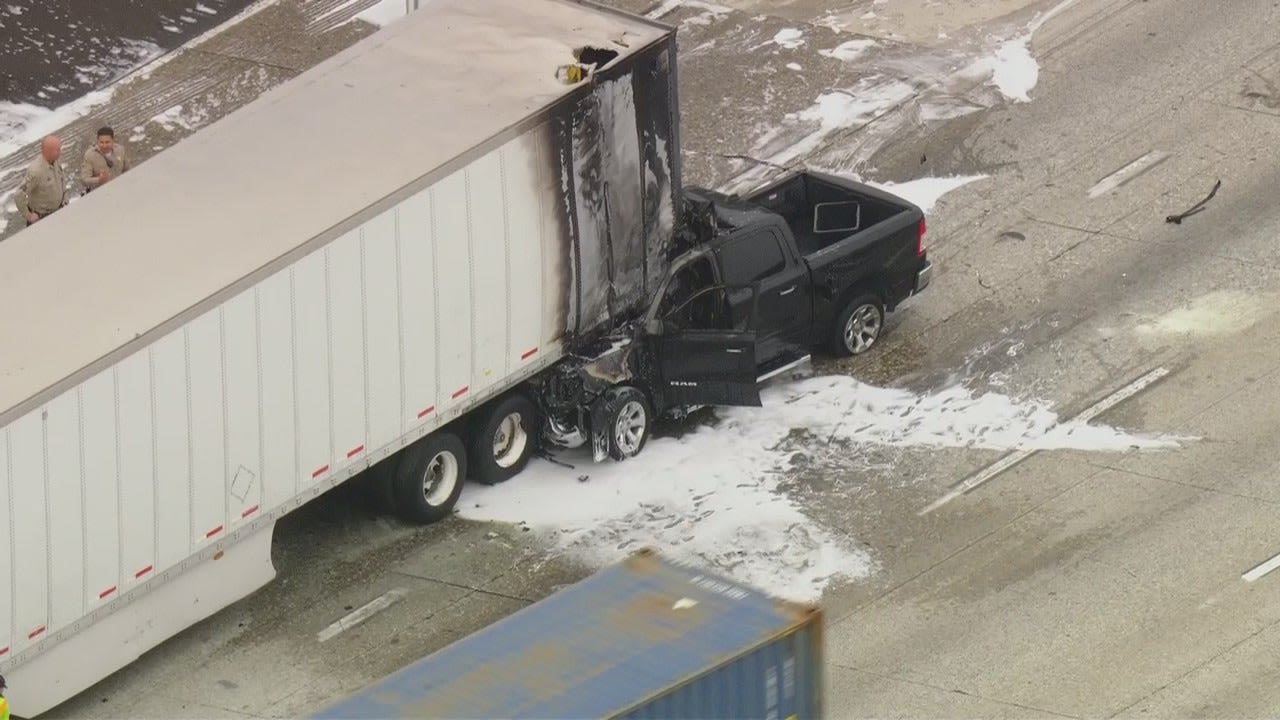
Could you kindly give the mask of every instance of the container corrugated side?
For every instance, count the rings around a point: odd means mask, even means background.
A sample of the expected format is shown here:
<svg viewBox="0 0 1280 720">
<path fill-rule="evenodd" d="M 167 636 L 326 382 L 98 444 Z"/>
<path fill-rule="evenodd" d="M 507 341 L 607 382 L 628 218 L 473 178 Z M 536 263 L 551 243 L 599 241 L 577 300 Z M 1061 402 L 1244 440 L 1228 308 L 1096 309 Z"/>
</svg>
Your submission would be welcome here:
<svg viewBox="0 0 1280 720">
<path fill-rule="evenodd" d="M 821 613 L 814 613 L 806 624 L 760 647 L 690 680 L 620 715 L 628 720 L 661 720 L 719 718 L 777 718 L 781 720 L 805 720 L 822 717 L 823 667 Z"/>
<path fill-rule="evenodd" d="M 808 717 L 801 695 L 822 686 L 813 668 L 820 668 L 821 611 L 816 608 L 784 602 L 716 575 L 666 560 L 651 551 L 642 551 L 417 662 L 314 716 L 324 718 L 449 717 L 453 718 L 530 717 L 618 717 L 672 694 L 674 702 L 690 702 L 713 690 L 737 687 L 745 702 L 768 705 L 770 676 L 784 698 L 790 666 L 798 717 Z M 705 698 L 702 705 L 687 705 L 694 716 L 707 717 Z M 673 690 L 686 692 L 677 698 Z"/>
</svg>

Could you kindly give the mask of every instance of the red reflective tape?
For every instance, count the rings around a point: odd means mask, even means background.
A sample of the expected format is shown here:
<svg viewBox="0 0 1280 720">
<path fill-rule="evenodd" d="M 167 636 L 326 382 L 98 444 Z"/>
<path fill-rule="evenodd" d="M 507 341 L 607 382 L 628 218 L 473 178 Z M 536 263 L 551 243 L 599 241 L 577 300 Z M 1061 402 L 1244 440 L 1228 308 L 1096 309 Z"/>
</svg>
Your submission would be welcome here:
<svg viewBox="0 0 1280 720">
<path fill-rule="evenodd" d="M 0 656 L 2 656 L 8 654 L 10 650 L 10 647 L 6 646 L 2 648 L 0 648 Z"/>
<path fill-rule="evenodd" d="M 537 347 L 531 349 L 524 352 L 521 356 L 521 360 L 525 360 L 535 355 L 538 351 Z"/>
<path fill-rule="evenodd" d="M 33 639 L 46 631 L 46 627 L 42 625 L 31 632 L 28 636 L 29 639 Z"/>
<path fill-rule="evenodd" d="M 330 466 L 326 464 L 313 472 L 312 477 L 317 478 L 329 471 Z"/>
<path fill-rule="evenodd" d="M 101 599 L 105 598 L 115 592 L 116 592 L 117 588 L 116 586 L 113 586 L 103 591 L 99 594 L 99 598 Z"/>
<path fill-rule="evenodd" d="M 242 512 L 242 518 L 245 518 L 254 513 L 258 511 L 260 506 L 256 505 L 247 509 Z"/>
<path fill-rule="evenodd" d="M 452 399 L 456 399 L 467 393 L 469 389 L 469 386 L 464 386 L 458 390 L 453 393 Z"/>
<path fill-rule="evenodd" d="M 347 457 L 351 458 L 360 453 L 364 451 L 365 447 L 363 444 L 351 450 L 347 453 Z"/>
<path fill-rule="evenodd" d="M 153 570 L 153 565 L 148 565 L 135 573 L 135 579 L 140 578 Z"/>
<path fill-rule="evenodd" d="M 417 417 L 420 419 L 423 418 L 435 410 L 435 405 L 430 406 L 419 412 Z"/>
<path fill-rule="evenodd" d="M 219 533 L 224 529 L 224 525 L 219 525 L 206 533 L 206 538 L 211 538 Z"/>
</svg>

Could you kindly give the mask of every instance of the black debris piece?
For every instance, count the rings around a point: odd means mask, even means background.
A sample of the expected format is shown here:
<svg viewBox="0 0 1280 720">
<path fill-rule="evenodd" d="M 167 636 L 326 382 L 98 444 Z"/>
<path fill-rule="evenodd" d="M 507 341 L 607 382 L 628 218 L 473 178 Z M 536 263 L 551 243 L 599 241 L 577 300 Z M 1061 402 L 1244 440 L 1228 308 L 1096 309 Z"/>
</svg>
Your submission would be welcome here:
<svg viewBox="0 0 1280 720">
<path fill-rule="evenodd" d="M 1166 223 L 1181 224 L 1184 219 L 1202 211 L 1206 203 L 1215 196 L 1222 183 L 1219 178 L 1215 183 L 1210 193 L 1203 199 L 1186 211 L 1180 214 L 1166 216 Z"/>
</svg>

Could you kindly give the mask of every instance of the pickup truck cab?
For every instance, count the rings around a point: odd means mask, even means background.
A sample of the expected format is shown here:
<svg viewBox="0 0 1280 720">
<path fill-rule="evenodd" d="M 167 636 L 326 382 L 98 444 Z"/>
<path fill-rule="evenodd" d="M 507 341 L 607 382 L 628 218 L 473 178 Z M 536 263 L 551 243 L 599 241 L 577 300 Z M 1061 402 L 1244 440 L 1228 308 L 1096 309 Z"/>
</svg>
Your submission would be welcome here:
<svg viewBox="0 0 1280 720">
<path fill-rule="evenodd" d="M 646 329 L 657 344 L 653 352 L 661 371 L 661 391 L 670 404 L 758 404 L 757 381 L 808 357 L 818 347 L 838 356 L 858 355 L 872 348 L 883 331 L 885 314 L 928 286 L 933 271 L 925 247 L 926 220 L 920 208 L 896 196 L 856 182 L 814 172 L 798 172 L 740 199 L 700 188 L 687 191 L 691 228 L 705 239 L 675 261 L 646 319 Z"/>
</svg>

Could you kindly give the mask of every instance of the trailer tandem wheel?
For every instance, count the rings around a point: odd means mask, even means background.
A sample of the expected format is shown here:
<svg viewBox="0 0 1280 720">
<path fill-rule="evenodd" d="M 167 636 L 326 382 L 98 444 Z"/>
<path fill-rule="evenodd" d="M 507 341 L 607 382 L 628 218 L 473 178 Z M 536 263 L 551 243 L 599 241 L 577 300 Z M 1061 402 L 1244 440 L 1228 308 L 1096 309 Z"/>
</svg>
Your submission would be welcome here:
<svg viewBox="0 0 1280 720">
<path fill-rule="evenodd" d="M 527 464 L 534 451 L 539 423 L 536 405 L 523 394 L 513 393 L 492 404 L 481 416 L 480 421 L 475 424 L 470 440 L 470 460 L 472 476 L 479 482 L 491 485 L 506 481 L 521 472 Z"/>
<path fill-rule="evenodd" d="M 444 518 L 451 513 L 459 498 L 467 471 L 467 459 L 464 445 L 457 435 L 447 431 L 438 431 L 404 449 L 400 458 L 393 483 L 393 494 L 398 514 L 407 521 L 422 524 L 429 524 Z"/>
</svg>

